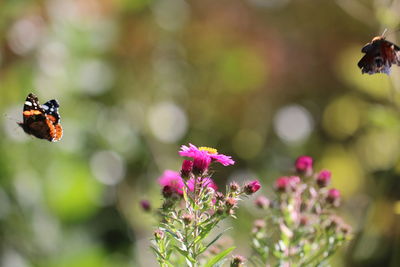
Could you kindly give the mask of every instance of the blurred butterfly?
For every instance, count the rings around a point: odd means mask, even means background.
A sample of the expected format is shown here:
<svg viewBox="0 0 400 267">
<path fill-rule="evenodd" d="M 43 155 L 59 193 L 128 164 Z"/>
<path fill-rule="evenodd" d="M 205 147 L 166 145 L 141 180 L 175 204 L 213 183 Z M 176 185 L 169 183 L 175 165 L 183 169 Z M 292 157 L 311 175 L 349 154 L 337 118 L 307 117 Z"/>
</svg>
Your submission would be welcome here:
<svg viewBox="0 0 400 267">
<path fill-rule="evenodd" d="M 366 73 L 370 74 L 379 73 L 384 73 L 389 74 L 392 64 L 400 65 L 400 47 L 386 40 L 384 35 L 387 30 L 380 36 L 374 37 L 371 42 L 366 44 L 362 49 L 361 52 L 365 54 L 358 63 L 358 66 L 361 70 L 363 74 Z"/>
<path fill-rule="evenodd" d="M 60 116 L 58 112 L 59 105 L 57 101 L 53 99 L 48 101 L 44 104 L 40 106 L 37 96 L 31 93 L 27 97 L 24 104 L 23 111 L 23 122 L 18 123 L 26 133 L 34 136 L 40 139 L 45 139 L 52 142 L 55 142 L 60 140 L 62 136 L 63 132 L 60 122 Z"/>
</svg>

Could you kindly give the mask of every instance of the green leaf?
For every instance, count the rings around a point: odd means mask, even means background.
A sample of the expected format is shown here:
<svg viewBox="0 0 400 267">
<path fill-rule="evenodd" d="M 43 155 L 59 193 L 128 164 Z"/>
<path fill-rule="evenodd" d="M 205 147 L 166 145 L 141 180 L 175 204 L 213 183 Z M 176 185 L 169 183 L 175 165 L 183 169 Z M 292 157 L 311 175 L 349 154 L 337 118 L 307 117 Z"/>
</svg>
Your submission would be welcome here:
<svg viewBox="0 0 400 267">
<path fill-rule="evenodd" d="M 159 251 L 155 248 L 151 246 L 150 247 L 153 251 L 157 255 L 160 262 L 162 261 L 162 263 L 166 264 L 170 267 L 174 267 L 174 265 L 173 265 L 161 255 Z"/>
<path fill-rule="evenodd" d="M 182 249 L 176 246 L 174 246 L 176 250 L 192 263 L 196 263 L 196 261 L 189 253 L 189 252 Z"/>
<path fill-rule="evenodd" d="M 217 223 L 218 222 L 214 222 L 209 224 L 204 227 L 200 227 L 200 234 L 194 239 L 193 243 L 196 244 L 208 236 L 208 235 Z"/>
<path fill-rule="evenodd" d="M 168 232 L 168 233 L 176 239 L 179 240 L 179 236 L 170 230 L 166 228 L 164 228 L 164 231 Z"/>
<path fill-rule="evenodd" d="M 204 252 L 204 251 L 219 239 L 224 233 L 225 232 L 234 228 L 230 227 L 226 229 L 219 234 L 208 244 L 197 254 L 200 254 Z"/>
<path fill-rule="evenodd" d="M 231 252 L 235 249 L 235 247 L 231 247 L 221 252 L 208 261 L 203 267 L 216 267 L 216 264 L 223 259 Z"/>
<path fill-rule="evenodd" d="M 157 249 L 151 246 L 150 245 L 150 249 L 153 250 L 153 251 L 158 257 L 163 258 L 163 257 Z"/>
</svg>

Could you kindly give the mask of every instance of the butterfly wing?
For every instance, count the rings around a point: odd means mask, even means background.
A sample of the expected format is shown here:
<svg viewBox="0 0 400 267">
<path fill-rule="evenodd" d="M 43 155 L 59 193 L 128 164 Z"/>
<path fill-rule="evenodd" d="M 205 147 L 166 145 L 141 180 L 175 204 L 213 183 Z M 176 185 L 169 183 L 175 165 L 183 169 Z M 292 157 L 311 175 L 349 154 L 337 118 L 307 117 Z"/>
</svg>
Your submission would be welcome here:
<svg viewBox="0 0 400 267">
<path fill-rule="evenodd" d="M 58 111 L 59 105 L 58 101 L 54 99 L 52 99 L 43 104 L 42 107 L 45 113 L 47 119 L 47 123 L 50 130 L 50 134 L 53 142 L 58 141 L 62 138 L 63 132 L 62 125 L 61 127 L 60 120 L 60 116 Z"/>
<path fill-rule="evenodd" d="M 41 106 L 48 118 L 55 124 L 59 123 L 60 119 L 60 116 L 58 111 L 59 105 L 58 101 L 54 99 L 47 101 L 46 103 Z"/>
<path fill-rule="evenodd" d="M 39 103 L 39 101 L 36 95 L 30 93 L 27 97 L 24 104 L 23 111 L 23 123 L 28 123 L 29 121 L 36 120 L 45 120 L 45 113 L 43 109 Z"/>
<path fill-rule="evenodd" d="M 390 61 L 391 64 L 395 64 L 400 66 L 400 47 L 393 43 L 385 40 L 384 44 L 382 49 L 384 54 L 388 61 Z"/>
<path fill-rule="evenodd" d="M 390 69 L 392 64 L 400 65 L 400 48 L 396 45 L 382 38 L 375 37 L 372 42 L 366 45 L 362 48 L 362 52 L 365 54 L 358 63 L 358 67 L 361 69 L 362 73 L 374 74 L 375 73 L 383 73 L 390 74 Z"/>
<path fill-rule="evenodd" d="M 43 105 L 40 105 L 37 97 L 32 93 L 28 95 L 24 104 L 23 113 L 23 122 L 19 124 L 27 134 L 29 134 L 41 139 L 45 139 L 52 142 L 60 140 L 62 136 L 62 129 L 59 123 L 60 117 L 58 113 L 58 109 L 59 105 L 56 100 L 51 100 L 47 102 Z"/>
</svg>

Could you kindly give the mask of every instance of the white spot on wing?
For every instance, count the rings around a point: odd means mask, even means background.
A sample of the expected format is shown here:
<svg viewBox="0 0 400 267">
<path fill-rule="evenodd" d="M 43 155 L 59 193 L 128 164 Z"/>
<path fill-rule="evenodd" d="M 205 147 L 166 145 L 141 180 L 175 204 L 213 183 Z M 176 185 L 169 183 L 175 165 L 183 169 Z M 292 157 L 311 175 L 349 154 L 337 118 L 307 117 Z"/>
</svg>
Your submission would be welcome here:
<svg viewBox="0 0 400 267">
<path fill-rule="evenodd" d="M 32 106 L 32 103 L 30 101 L 26 101 L 25 104 L 26 105 L 28 106 Z"/>
<path fill-rule="evenodd" d="M 42 105 L 42 107 L 44 110 L 48 110 L 50 108 L 46 105 Z"/>
</svg>

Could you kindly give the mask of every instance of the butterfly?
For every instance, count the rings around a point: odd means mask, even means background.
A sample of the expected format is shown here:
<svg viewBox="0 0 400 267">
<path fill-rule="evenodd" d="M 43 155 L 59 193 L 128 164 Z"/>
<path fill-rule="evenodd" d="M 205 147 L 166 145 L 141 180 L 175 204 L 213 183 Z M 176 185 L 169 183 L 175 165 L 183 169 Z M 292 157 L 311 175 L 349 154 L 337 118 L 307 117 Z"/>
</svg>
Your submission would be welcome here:
<svg viewBox="0 0 400 267">
<path fill-rule="evenodd" d="M 26 134 L 32 135 L 40 139 L 45 139 L 52 142 L 58 141 L 62 138 L 63 132 L 62 127 L 60 123 L 60 117 L 58 111 L 59 105 L 57 101 L 53 99 L 48 101 L 44 104 L 40 106 L 37 96 L 31 93 L 27 97 L 24 104 L 23 111 L 23 121 L 17 124 L 23 129 Z"/>
<path fill-rule="evenodd" d="M 366 44 L 362 49 L 361 52 L 365 54 L 358 63 L 358 66 L 361 70 L 363 75 L 365 73 L 371 74 L 378 73 L 384 73 L 389 74 L 392 64 L 400 65 L 400 48 L 393 43 L 386 40 L 383 33 L 383 36 L 378 36 L 373 38 L 371 42 Z"/>
</svg>

